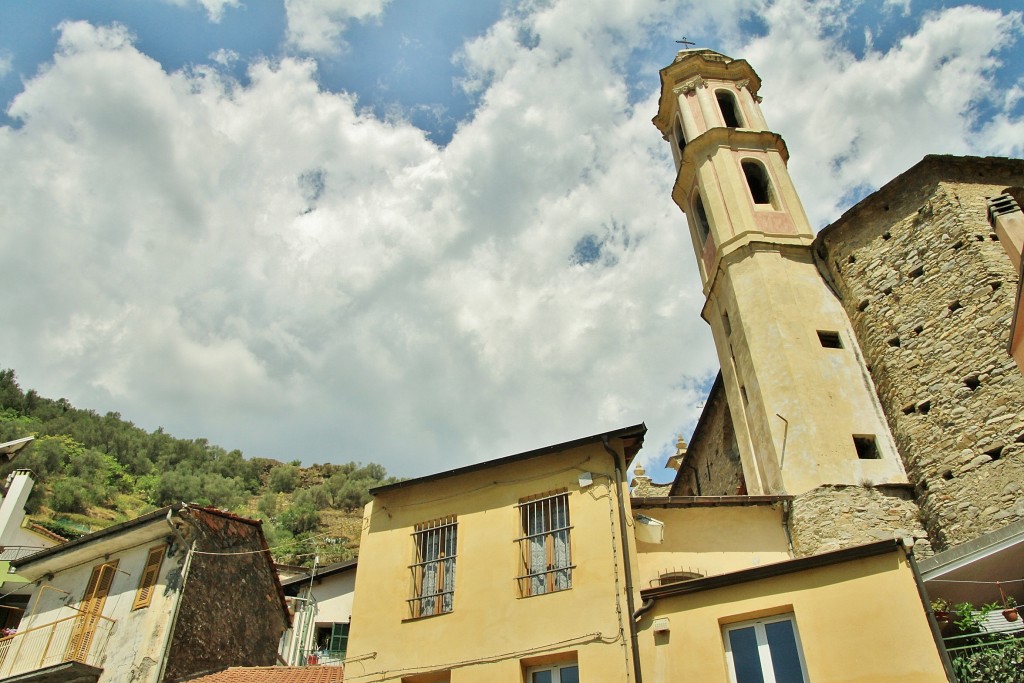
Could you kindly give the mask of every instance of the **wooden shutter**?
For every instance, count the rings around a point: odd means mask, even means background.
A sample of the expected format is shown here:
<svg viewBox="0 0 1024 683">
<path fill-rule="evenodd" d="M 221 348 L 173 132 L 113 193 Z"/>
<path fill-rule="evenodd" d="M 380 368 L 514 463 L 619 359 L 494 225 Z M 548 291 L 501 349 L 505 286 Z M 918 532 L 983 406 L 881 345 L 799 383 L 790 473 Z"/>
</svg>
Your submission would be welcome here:
<svg viewBox="0 0 1024 683">
<path fill-rule="evenodd" d="M 150 605 L 164 554 L 166 550 L 166 545 L 150 548 L 143 573 L 132 608 L 132 610 L 144 608 Z"/>
<path fill-rule="evenodd" d="M 87 658 L 100 617 L 115 574 L 118 561 L 114 560 L 95 567 L 89 580 L 79 611 L 72 628 L 72 633 L 65 656 L 65 661 L 76 661 L 86 663 Z"/>
</svg>

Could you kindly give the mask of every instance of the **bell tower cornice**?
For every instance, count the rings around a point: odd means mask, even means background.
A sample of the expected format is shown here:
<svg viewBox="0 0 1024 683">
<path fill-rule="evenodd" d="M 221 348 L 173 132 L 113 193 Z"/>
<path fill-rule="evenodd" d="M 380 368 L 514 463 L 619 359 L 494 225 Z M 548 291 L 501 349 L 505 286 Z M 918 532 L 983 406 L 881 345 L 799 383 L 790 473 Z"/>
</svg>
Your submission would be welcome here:
<svg viewBox="0 0 1024 683">
<path fill-rule="evenodd" d="M 658 113 L 652 121 L 665 137 L 670 134 L 673 115 L 676 109 L 676 96 L 700 88 L 706 88 L 708 80 L 727 81 L 733 83 L 736 88 L 748 90 L 752 96 L 759 101 L 758 92 L 761 86 L 761 80 L 751 66 L 744 60 L 733 60 L 712 50 L 680 51 L 673 64 L 660 70 L 661 90 Z"/>
<path fill-rule="evenodd" d="M 682 154 L 682 160 L 672 192 L 673 199 L 681 206 L 687 205 L 687 196 L 694 184 L 699 167 L 718 149 L 727 148 L 733 151 L 774 149 L 779 153 L 784 162 L 788 162 L 789 154 L 786 144 L 781 135 L 773 132 L 720 127 L 707 130 L 687 145 Z"/>
</svg>

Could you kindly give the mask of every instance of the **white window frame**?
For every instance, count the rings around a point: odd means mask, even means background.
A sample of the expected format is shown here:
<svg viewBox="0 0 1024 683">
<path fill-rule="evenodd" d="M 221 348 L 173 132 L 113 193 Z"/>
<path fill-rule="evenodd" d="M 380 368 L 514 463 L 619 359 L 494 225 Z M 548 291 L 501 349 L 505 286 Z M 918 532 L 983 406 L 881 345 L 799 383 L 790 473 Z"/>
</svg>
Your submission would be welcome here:
<svg viewBox="0 0 1024 683">
<path fill-rule="evenodd" d="M 526 670 L 526 683 L 532 683 L 534 673 L 552 671 L 552 683 L 561 683 L 561 669 L 571 667 L 577 669 L 577 678 L 579 678 L 579 667 L 577 662 L 563 662 L 562 664 L 552 665 L 547 665 L 531 667 Z"/>
<path fill-rule="evenodd" d="M 802 649 L 801 640 L 794 613 L 787 613 L 757 619 L 723 625 L 722 634 L 730 683 L 737 683 L 735 667 L 729 633 L 735 630 L 753 627 L 756 639 L 761 671 L 765 683 L 776 683 L 770 650 L 765 629 L 766 624 L 782 622 L 789 622 L 793 630 L 797 654 L 803 678 L 805 683 L 809 682 L 804 655 Z"/>
</svg>

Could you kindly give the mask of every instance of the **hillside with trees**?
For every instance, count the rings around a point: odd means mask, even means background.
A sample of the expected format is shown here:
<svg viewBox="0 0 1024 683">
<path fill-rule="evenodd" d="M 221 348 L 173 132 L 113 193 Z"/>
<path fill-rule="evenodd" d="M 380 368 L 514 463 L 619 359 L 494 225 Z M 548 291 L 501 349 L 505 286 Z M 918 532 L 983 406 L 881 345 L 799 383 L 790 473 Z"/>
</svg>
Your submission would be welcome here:
<svg viewBox="0 0 1024 683">
<path fill-rule="evenodd" d="M 204 439 L 178 439 L 159 429 L 148 433 L 112 411 L 102 416 L 92 410 L 73 407 L 66 399 L 50 399 L 20 387 L 13 369 L 0 369 L 0 443 L 35 435 L 34 441 L 0 469 L 0 484 L 13 469 L 31 469 L 37 481 L 27 506 L 32 521 L 64 537 L 73 538 L 172 503 L 186 502 L 215 507 L 264 520 L 264 529 L 277 561 L 289 564 L 310 565 L 317 554 L 321 565 L 354 557 L 358 549 L 362 507 L 369 499 L 368 488 L 396 481 L 381 465 L 370 463 L 324 464 L 302 467 L 300 461 L 284 462 L 267 458 L 247 458 L 238 450 L 227 450 Z"/>
</svg>

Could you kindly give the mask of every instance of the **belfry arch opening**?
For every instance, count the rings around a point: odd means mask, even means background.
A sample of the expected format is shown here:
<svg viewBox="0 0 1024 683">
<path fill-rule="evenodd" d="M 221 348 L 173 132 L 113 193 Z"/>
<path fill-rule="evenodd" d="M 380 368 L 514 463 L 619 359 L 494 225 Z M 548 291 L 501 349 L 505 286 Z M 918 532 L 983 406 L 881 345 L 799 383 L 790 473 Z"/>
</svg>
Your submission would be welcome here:
<svg viewBox="0 0 1024 683">
<path fill-rule="evenodd" d="M 677 117 L 674 122 L 673 131 L 674 140 L 677 151 L 677 159 L 680 164 L 682 161 L 683 153 L 687 143 L 685 137 L 681 124 Z"/>
<path fill-rule="evenodd" d="M 698 234 L 701 246 L 705 244 L 710 233 L 710 226 L 707 214 L 699 191 L 695 191 L 691 203 L 693 209 L 694 221 Z"/>
<path fill-rule="evenodd" d="M 744 176 L 746 180 L 753 202 L 758 205 L 770 205 L 774 206 L 774 193 L 768 173 L 764 166 L 759 162 L 752 160 L 744 160 L 741 164 Z"/>
<path fill-rule="evenodd" d="M 733 93 L 727 90 L 717 90 L 715 94 L 726 127 L 733 128 L 738 128 L 743 127 L 743 120 L 737 99 Z"/>
</svg>

